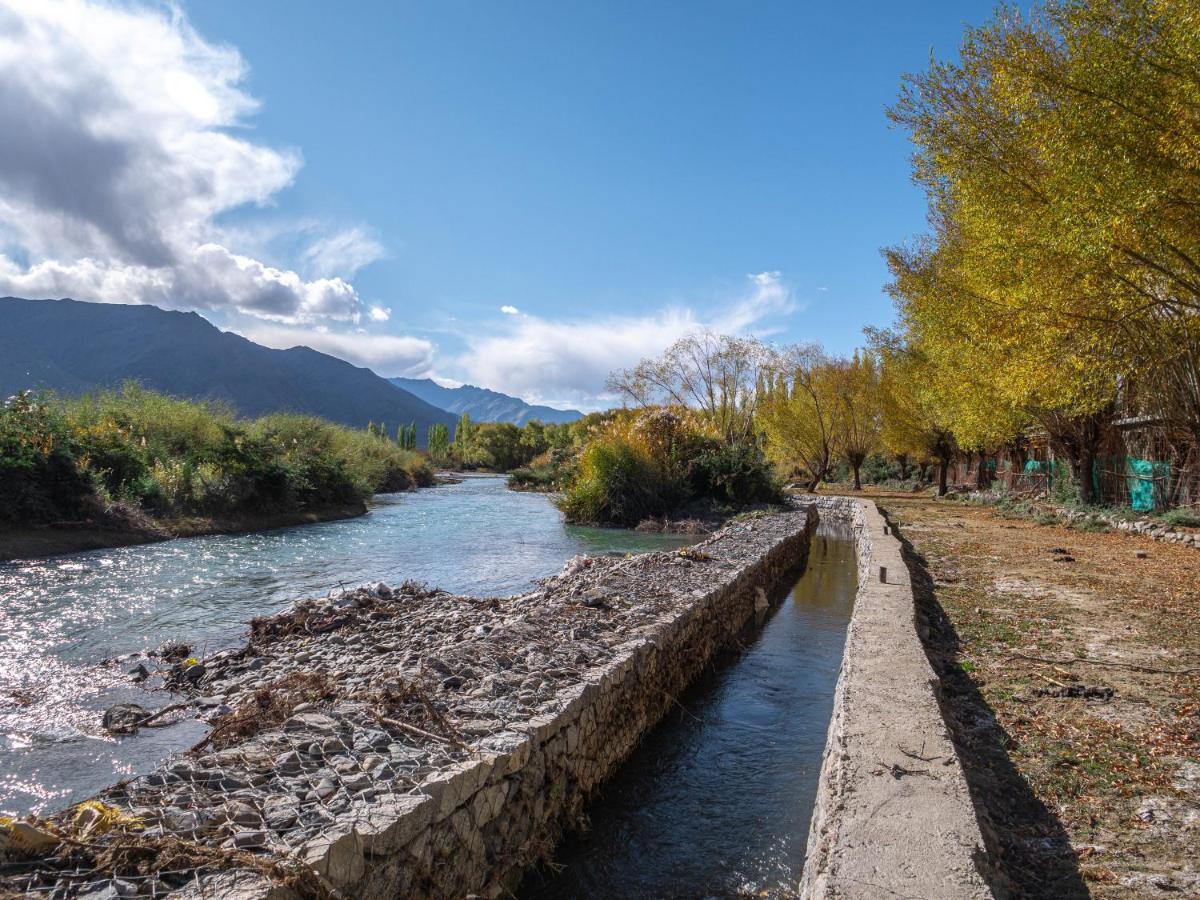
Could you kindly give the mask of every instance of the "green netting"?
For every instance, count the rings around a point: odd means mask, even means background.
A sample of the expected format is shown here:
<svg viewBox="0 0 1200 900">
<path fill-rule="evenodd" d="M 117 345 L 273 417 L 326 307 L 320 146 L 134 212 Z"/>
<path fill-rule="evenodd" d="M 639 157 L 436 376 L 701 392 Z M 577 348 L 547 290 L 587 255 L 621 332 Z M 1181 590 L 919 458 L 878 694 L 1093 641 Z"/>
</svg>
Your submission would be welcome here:
<svg viewBox="0 0 1200 900">
<path fill-rule="evenodd" d="M 1170 464 L 1129 457 L 1126 462 L 1129 475 L 1128 481 L 1131 507 L 1138 511 L 1153 511 L 1156 507 L 1155 481 L 1159 479 L 1165 479 L 1169 476 Z"/>
</svg>

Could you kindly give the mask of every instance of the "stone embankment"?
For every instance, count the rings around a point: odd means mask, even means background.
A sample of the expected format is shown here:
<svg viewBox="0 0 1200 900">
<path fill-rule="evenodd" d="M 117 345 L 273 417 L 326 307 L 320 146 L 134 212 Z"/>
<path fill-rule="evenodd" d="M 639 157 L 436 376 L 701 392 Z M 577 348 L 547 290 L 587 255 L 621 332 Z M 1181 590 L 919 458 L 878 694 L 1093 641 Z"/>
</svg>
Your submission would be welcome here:
<svg viewBox="0 0 1200 900">
<path fill-rule="evenodd" d="M 709 539 L 677 552 L 614 558 L 578 558 L 532 592 L 508 598 L 463 598 L 413 585 L 382 586 L 303 603 L 275 617 L 254 621 L 249 645 L 180 669 L 177 680 L 211 719 L 207 740 L 155 773 L 114 787 L 71 821 L 63 816 L 23 839 L 29 864 L 7 867 L 0 890 L 80 892 L 79 896 L 286 897 L 334 895 L 359 898 L 502 896 L 530 863 L 551 853 L 563 829 L 577 822 L 591 793 L 635 747 L 706 664 L 774 601 L 805 559 L 816 511 L 803 507 L 733 522 Z"/>
<path fill-rule="evenodd" d="M 1130 519 L 1108 513 L 1101 509 L 1075 509 L 1058 506 L 1049 506 L 1047 511 L 1068 525 L 1097 522 L 1120 531 L 1143 536 L 1157 541 L 1177 544 L 1200 549 L 1200 530 L 1174 527 L 1164 522 L 1145 517 L 1136 519 Z M 990 504 L 997 502 L 1003 496 L 990 491 L 972 491 L 965 495 L 972 501 Z"/>
<path fill-rule="evenodd" d="M 848 498 L 816 498 L 822 514 L 846 519 L 853 525 L 859 568 L 859 579 L 813 815 L 800 895 L 806 899 L 839 898 L 920 897 L 929 900 L 954 900 L 993 897 L 983 875 L 984 843 L 963 770 L 939 709 L 936 678 L 919 638 L 914 594 L 899 542 L 873 502 Z"/>
</svg>

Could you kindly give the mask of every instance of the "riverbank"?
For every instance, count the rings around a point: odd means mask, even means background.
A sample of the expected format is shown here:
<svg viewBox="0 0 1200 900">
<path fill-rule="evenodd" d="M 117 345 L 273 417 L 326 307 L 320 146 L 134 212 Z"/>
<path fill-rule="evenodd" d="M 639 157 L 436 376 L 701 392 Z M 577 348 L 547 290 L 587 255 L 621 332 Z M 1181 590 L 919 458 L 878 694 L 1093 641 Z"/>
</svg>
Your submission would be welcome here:
<svg viewBox="0 0 1200 900">
<path fill-rule="evenodd" d="M 627 755 L 712 654 L 770 601 L 767 593 L 803 560 L 812 519 L 799 510 L 737 522 L 703 543 L 672 552 L 617 558 L 579 558 L 534 591 L 508 598 L 459 597 L 409 584 L 358 591 L 300 605 L 278 616 L 255 621 L 249 647 L 215 655 L 182 678 L 212 719 L 213 733 L 192 754 L 155 773 L 107 791 L 97 799 L 141 821 L 140 832 L 96 836 L 81 877 L 93 882 L 120 875 L 146 893 L 201 876 L 208 891 L 229 890 L 235 881 L 311 887 L 312 873 L 356 896 L 451 896 L 508 885 L 531 860 L 550 853 L 560 830 L 576 820 L 589 793 Z M 126 873 L 108 850 L 117 836 L 120 846 L 139 845 L 147 860 L 169 847 L 174 853 L 169 870 L 149 865 Z M 10 873 L 5 886 L 20 890 L 34 886 L 24 878 L 57 878 L 57 860 L 78 866 L 77 847 L 64 855 L 43 856 L 31 871 Z"/>
<path fill-rule="evenodd" d="M 147 520 L 146 524 L 122 528 L 106 526 L 88 522 L 20 529 L 0 530 L 0 562 L 21 559 L 33 559 L 99 549 L 141 545 L 175 538 L 219 534 L 235 534 L 351 518 L 363 515 L 368 511 L 368 503 L 354 503 L 303 510 L 292 510 L 256 515 L 251 514 L 220 518 L 190 517 L 175 519 Z"/>
<path fill-rule="evenodd" d="M 1102 533 L 1033 522 L 997 509 L 896 494 L 875 494 L 904 541 L 922 615 L 928 624 L 926 647 L 941 684 L 944 708 L 994 858 L 1013 895 L 1034 898 L 1182 896 L 1200 892 L 1200 725 L 1200 561 L 1192 548 L 1119 532 Z"/>
</svg>

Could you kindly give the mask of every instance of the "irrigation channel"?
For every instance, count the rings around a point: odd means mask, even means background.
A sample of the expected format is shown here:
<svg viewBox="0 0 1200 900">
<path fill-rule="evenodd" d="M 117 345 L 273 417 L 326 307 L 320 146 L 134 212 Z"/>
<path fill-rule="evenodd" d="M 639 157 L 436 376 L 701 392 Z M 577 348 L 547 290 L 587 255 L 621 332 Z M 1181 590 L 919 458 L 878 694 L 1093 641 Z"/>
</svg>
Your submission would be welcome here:
<svg viewBox="0 0 1200 900">
<path fill-rule="evenodd" d="M 295 599 L 322 595 L 341 586 L 412 580 L 472 595 L 506 595 L 527 589 L 533 579 L 553 574 L 573 555 L 634 552 L 680 546 L 694 538 L 567 526 L 546 496 L 508 491 L 500 477 L 469 477 L 460 484 L 377 498 L 370 513 L 360 518 L 247 534 L 209 536 L 0 565 L 0 816 L 47 812 L 87 797 L 119 779 L 146 772 L 203 737 L 205 727 L 195 720 L 114 739 L 99 727 L 102 711 L 116 702 L 133 701 L 153 710 L 170 701 L 170 695 L 147 692 L 131 682 L 130 671 L 153 649 L 172 639 L 187 642 L 199 658 L 242 641 L 248 619 L 277 611 Z"/>
<path fill-rule="evenodd" d="M 747 634 L 742 648 L 723 659 L 680 698 L 680 706 L 638 748 L 588 810 L 589 828 L 564 840 L 553 864 L 528 874 L 518 895 L 525 900 L 560 898 L 686 898 L 748 896 L 793 896 L 800 876 L 837 678 L 856 589 L 856 553 L 848 525 L 822 522 L 813 539 L 807 567 L 788 596 L 761 628 Z"/>
</svg>

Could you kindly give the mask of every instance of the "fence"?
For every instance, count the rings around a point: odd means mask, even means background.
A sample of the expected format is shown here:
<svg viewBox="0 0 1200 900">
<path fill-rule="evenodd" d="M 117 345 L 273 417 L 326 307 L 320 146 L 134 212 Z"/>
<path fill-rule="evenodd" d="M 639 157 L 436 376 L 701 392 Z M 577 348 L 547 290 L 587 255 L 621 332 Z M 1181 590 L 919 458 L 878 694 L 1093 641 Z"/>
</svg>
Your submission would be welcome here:
<svg viewBox="0 0 1200 900">
<path fill-rule="evenodd" d="M 1117 507 L 1127 507 L 1139 512 L 1159 512 L 1179 506 L 1200 505 L 1200 471 L 1193 465 L 1176 466 L 1169 462 L 1126 455 L 1110 455 L 1096 458 L 1091 475 L 1093 495 L 1097 503 Z M 1018 459 L 975 455 L 951 467 L 950 479 L 954 484 L 972 487 L 982 485 L 990 487 L 1002 486 L 1012 491 L 1044 492 L 1052 495 L 1058 491 L 1067 492 L 1073 483 L 1070 468 L 1063 460 L 1055 459 L 1043 453 L 1040 458 Z M 981 464 L 984 470 L 982 482 L 978 474 Z"/>
</svg>

